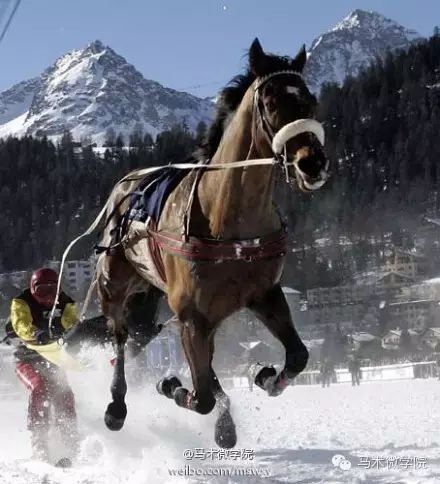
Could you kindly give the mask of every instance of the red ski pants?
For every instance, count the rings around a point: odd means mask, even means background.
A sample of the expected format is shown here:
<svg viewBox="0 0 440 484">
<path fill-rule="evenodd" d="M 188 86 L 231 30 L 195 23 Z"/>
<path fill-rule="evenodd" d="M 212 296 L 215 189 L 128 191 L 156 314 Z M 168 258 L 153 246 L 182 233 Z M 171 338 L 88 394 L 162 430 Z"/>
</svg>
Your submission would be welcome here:
<svg viewBox="0 0 440 484">
<path fill-rule="evenodd" d="M 33 430 L 37 428 L 49 430 L 49 414 L 50 404 L 52 403 L 55 413 L 56 420 L 67 420 L 71 422 L 76 421 L 75 402 L 73 393 L 67 381 L 65 373 L 62 369 L 46 363 L 47 362 L 18 362 L 16 365 L 16 373 L 18 377 L 30 391 L 28 410 L 28 429 Z"/>
</svg>

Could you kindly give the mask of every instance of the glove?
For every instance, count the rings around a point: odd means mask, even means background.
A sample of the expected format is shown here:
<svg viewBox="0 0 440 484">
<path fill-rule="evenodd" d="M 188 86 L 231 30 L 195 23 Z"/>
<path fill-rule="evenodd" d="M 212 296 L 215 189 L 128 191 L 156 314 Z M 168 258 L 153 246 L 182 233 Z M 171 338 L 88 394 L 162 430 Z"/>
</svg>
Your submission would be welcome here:
<svg viewBox="0 0 440 484">
<path fill-rule="evenodd" d="M 50 338 L 48 332 L 45 330 L 40 330 L 42 329 L 35 331 L 35 339 L 39 345 L 44 345 L 49 343 L 50 342 Z"/>
</svg>

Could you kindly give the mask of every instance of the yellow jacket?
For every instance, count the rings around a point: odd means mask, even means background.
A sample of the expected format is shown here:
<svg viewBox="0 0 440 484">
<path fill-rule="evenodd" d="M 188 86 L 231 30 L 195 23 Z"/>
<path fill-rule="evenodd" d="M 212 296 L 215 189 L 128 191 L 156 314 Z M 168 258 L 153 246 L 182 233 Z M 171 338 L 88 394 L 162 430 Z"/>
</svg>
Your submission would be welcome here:
<svg viewBox="0 0 440 484">
<path fill-rule="evenodd" d="M 30 342 L 35 340 L 35 333 L 39 330 L 44 330 L 48 331 L 50 314 L 51 310 L 38 303 L 32 296 L 29 289 L 19 296 L 13 299 L 11 305 L 10 321 L 15 332 L 20 339 L 26 342 Z M 74 325 L 79 319 L 74 301 L 64 293 L 60 293 L 59 302 L 55 311 L 52 323 L 52 332 L 55 336 L 59 336 Z"/>
</svg>

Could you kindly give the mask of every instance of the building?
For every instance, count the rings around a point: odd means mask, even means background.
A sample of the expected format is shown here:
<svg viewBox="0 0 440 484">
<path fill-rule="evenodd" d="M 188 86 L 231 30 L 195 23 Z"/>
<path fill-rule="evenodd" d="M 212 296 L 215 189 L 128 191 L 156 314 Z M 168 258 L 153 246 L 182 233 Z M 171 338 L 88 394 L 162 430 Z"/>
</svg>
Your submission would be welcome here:
<svg viewBox="0 0 440 484">
<path fill-rule="evenodd" d="M 403 329 L 394 329 L 389 331 L 382 337 L 381 344 L 384 349 L 398 350 L 400 347 L 402 337 Z M 417 331 L 418 330 L 408 329 L 408 335 L 411 343 L 415 348 L 420 343 L 421 337 L 421 332 Z"/>
<path fill-rule="evenodd" d="M 355 327 L 364 317 L 367 310 L 365 301 L 371 299 L 373 292 L 373 288 L 367 285 L 353 285 L 347 285 L 332 287 L 311 289 L 307 291 L 307 304 L 308 320 L 310 325 L 328 325 L 337 326 L 343 324 L 347 324 Z"/>
<path fill-rule="evenodd" d="M 429 328 L 421 335 L 420 340 L 422 344 L 423 345 L 431 349 L 432 350 L 436 350 L 439 348 L 440 344 L 440 327 L 431 327 L 433 328 Z"/>
<path fill-rule="evenodd" d="M 92 279 L 94 271 L 94 264 L 89 260 L 85 260 L 81 261 L 68 261 L 66 264 L 66 268 L 64 272 L 66 278 L 71 289 L 72 290 L 78 293 L 86 293 Z"/>
<path fill-rule="evenodd" d="M 423 330 L 433 325 L 433 323 L 440 317 L 440 307 L 437 300 L 413 300 L 409 301 L 396 302 L 388 304 L 389 310 L 388 315 L 389 319 L 388 323 L 389 327 L 396 327 L 419 330 Z"/>
<path fill-rule="evenodd" d="M 385 349 L 392 349 L 397 350 L 399 347 L 401 334 L 401 330 L 389 330 L 382 338 L 382 347 Z"/>
<path fill-rule="evenodd" d="M 402 293 L 402 289 L 412 284 L 414 280 L 411 276 L 395 272 L 390 272 L 378 277 L 374 284 L 373 293 L 374 291 L 375 296 L 380 297 L 390 298 L 397 297 Z"/>
<path fill-rule="evenodd" d="M 80 299 L 84 298 L 91 283 L 94 272 L 95 264 L 94 258 L 86 260 L 66 261 L 64 267 L 62 279 L 64 290 L 71 292 L 73 296 Z M 45 265 L 59 272 L 61 264 L 59 261 L 47 261 Z"/>
<path fill-rule="evenodd" d="M 374 332 L 378 325 L 380 317 L 378 313 L 379 306 L 381 301 L 389 302 L 398 300 L 391 309 L 391 313 L 399 322 L 400 327 L 415 328 L 419 329 L 431 324 L 430 315 L 434 311 L 432 303 L 421 303 L 421 299 L 433 299 L 420 297 L 415 300 L 408 298 L 408 287 L 414 286 L 417 279 L 425 270 L 424 259 L 419 255 L 395 248 L 387 263 L 374 272 L 365 273 L 355 276 L 355 283 L 332 287 L 311 289 L 307 291 L 307 297 L 308 321 L 311 326 L 317 325 L 346 326 L 348 330 L 360 330 Z M 434 290 L 440 295 L 440 279 Z M 405 324 L 402 323 L 402 316 Z"/>
<path fill-rule="evenodd" d="M 423 274 L 426 270 L 426 262 L 422 256 L 414 252 L 406 251 L 399 248 L 394 248 L 392 256 L 382 268 L 385 273 L 392 273 L 405 276 L 415 280 Z"/>
<path fill-rule="evenodd" d="M 440 278 L 436 278 L 420 281 L 419 283 L 413 284 L 407 287 L 402 288 L 401 295 L 401 299 L 408 300 L 427 299 L 436 300 L 440 301 Z"/>
</svg>

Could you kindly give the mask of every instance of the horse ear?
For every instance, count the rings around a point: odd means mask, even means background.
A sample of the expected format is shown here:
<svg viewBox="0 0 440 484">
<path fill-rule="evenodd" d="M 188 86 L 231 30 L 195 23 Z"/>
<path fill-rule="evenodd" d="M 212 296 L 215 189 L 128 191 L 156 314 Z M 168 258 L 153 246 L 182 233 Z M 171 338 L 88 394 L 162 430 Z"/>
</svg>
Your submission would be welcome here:
<svg viewBox="0 0 440 484">
<path fill-rule="evenodd" d="M 307 60 L 307 53 L 306 48 L 304 43 L 303 45 L 292 62 L 292 67 L 293 69 L 299 71 L 297 72 L 302 72 L 304 68 L 305 64 Z"/>
<path fill-rule="evenodd" d="M 249 65 L 250 69 L 255 76 L 262 76 L 265 72 L 266 59 L 266 55 L 263 50 L 258 38 L 255 38 L 249 50 Z"/>
</svg>

